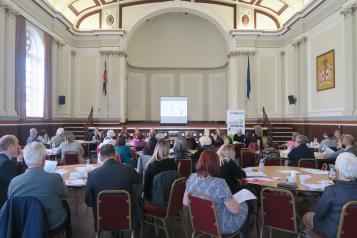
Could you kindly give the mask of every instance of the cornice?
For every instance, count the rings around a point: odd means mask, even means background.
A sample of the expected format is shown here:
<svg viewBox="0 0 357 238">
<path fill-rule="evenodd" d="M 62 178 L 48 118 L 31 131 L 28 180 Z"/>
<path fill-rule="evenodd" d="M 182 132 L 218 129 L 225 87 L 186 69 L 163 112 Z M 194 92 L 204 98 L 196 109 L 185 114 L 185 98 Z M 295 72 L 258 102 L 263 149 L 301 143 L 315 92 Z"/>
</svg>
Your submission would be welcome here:
<svg viewBox="0 0 357 238">
<path fill-rule="evenodd" d="M 101 50 L 98 52 L 102 55 L 100 56 L 122 56 L 126 57 L 127 55 L 128 54 L 124 51 L 119 51 L 121 50 L 116 51 L 112 50 Z"/>
<path fill-rule="evenodd" d="M 294 47 L 298 47 L 303 44 L 306 44 L 307 40 L 307 38 L 308 37 L 304 36 L 297 39 L 297 40 L 292 43 L 292 44 Z"/>
<path fill-rule="evenodd" d="M 257 51 L 241 50 L 234 50 L 236 51 L 231 51 L 228 56 L 228 58 L 238 56 L 255 56 L 256 52 Z"/>
</svg>

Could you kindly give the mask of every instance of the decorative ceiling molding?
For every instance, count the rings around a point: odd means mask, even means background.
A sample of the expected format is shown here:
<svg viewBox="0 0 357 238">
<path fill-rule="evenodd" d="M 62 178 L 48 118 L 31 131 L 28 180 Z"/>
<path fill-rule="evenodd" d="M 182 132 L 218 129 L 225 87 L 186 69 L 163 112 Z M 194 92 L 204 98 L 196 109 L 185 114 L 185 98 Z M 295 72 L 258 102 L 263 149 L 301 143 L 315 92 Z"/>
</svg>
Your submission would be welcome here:
<svg viewBox="0 0 357 238">
<path fill-rule="evenodd" d="M 78 31 L 82 31 L 89 28 L 88 27 L 82 28 L 81 24 L 85 19 L 94 15 L 100 12 L 99 22 L 94 26 L 92 30 L 103 30 L 102 22 L 105 24 L 103 17 L 105 17 L 103 10 L 112 7 L 113 11 L 119 11 L 113 16 L 116 22 L 116 25 L 112 27 L 104 24 L 104 29 L 122 29 L 124 25 L 124 12 L 128 7 L 145 4 L 150 4 L 171 1 L 182 1 L 187 2 L 190 4 L 209 4 L 223 6 L 232 9 L 232 15 L 233 29 L 239 29 L 238 22 L 242 20 L 242 15 L 238 15 L 238 9 L 254 12 L 254 16 L 249 16 L 250 23 L 248 28 L 251 30 L 266 30 L 265 26 L 258 26 L 256 19 L 257 14 L 261 14 L 272 19 L 276 27 L 275 31 L 279 31 L 286 22 L 292 17 L 294 13 L 302 9 L 305 5 L 304 0 L 294 0 L 293 3 L 289 0 L 273 0 L 277 2 L 275 3 L 270 0 L 240 0 L 236 1 L 218 0 L 134 0 L 88 0 L 84 1 L 78 0 L 64 0 L 60 1 L 46 0 L 33 0 L 36 2 L 43 2 L 52 7 L 55 11 L 60 13 L 71 23 L 73 28 Z M 268 29 L 274 29 L 274 24 L 273 26 Z"/>
</svg>

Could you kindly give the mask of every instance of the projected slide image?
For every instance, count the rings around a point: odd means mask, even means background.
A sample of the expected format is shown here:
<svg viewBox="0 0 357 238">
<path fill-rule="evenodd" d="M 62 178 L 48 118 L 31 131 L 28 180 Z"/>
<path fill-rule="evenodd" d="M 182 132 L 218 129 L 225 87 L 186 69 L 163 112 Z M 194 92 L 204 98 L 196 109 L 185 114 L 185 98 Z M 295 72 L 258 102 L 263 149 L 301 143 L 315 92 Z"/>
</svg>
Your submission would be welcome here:
<svg viewBox="0 0 357 238">
<path fill-rule="evenodd" d="M 163 124 L 186 124 L 187 122 L 187 97 L 160 97 L 160 123 Z"/>
</svg>

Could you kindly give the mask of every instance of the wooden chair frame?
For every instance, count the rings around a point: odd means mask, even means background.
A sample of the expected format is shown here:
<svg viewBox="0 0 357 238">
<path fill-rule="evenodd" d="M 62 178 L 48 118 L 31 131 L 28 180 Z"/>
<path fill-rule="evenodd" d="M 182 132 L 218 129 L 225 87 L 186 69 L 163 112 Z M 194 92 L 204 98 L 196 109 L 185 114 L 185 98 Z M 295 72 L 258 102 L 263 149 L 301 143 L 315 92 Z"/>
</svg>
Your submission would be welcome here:
<svg viewBox="0 0 357 238">
<path fill-rule="evenodd" d="M 318 169 L 318 163 L 316 159 L 310 158 L 303 158 L 299 159 L 298 163 L 298 167 L 301 167 L 301 161 L 310 161 L 314 163 L 315 165 L 315 169 Z M 302 168 L 304 168 L 303 166 Z"/>
<path fill-rule="evenodd" d="M 182 177 L 175 180 L 172 185 L 171 188 L 168 204 L 165 217 L 161 217 L 150 214 L 144 213 L 141 227 L 140 238 L 144 237 L 143 236 L 144 228 L 144 224 L 148 224 L 149 225 L 154 226 L 155 230 L 156 236 L 158 236 L 158 229 L 161 229 L 165 231 L 166 238 L 170 238 L 169 233 L 167 227 L 167 219 L 169 218 L 170 214 L 170 209 L 169 209 L 171 204 L 173 193 L 173 189 L 175 184 L 178 183 L 183 183 L 187 182 L 185 177 Z M 176 218 L 180 220 L 181 220 L 182 226 L 184 226 L 183 219 L 183 212 L 179 210 L 179 214 Z M 161 224 L 158 223 L 161 222 Z"/>
<path fill-rule="evenodd" d="M 341 236 L 342 236 L 344 232 L 343 231 L 343 225 L 345 218 L 345 217 L 348 213 L 347 214 L 347 209 L 352 206 L 357 206 L 357 201 L 350 201 L 346 203 L 343 207 L 341 213 L 339 224 L 337 235 L 337 238 L 341 238 Z"/>
<path fill-rule="evenodd" d="M 214 211 L 215 221 L 215 226 L 217 227 L 218 231 L 218 236 L 214 236 L 211 234 L 206 233 L 197 231 L 194 229 L 192 219 L 193 221 L 194 216 L 192 215 L 191 206 L 189 206 L 189 210 L 190 214 L 192 227 L 193 231 L 191 238 L 195 238 L 196 233 L 201 234 L 208 235 L 211 237 L 223 238 L 223 236 L 221 234 L 220 229 L 218 224 L 218 220 L 215 203 L 211 197 L 206 194 L 194 192 L 190 192 L 192 193 L 189 193 L 189 203 L 191 203 L 190 197 L 191 195 L 195 195 L 200 198 L 207 200 L 208 200 L 212 203 L 212 207 Z M 231 238 L 235 237 L 239 235 L 240 238 L 243 238 L 242 233 L 239 231 L 229 235 L 224 235 L 224 238 Z"/>
<path fill-rule="evenodd" d="M 124 190 L 104 190 L 100 192 L 97 197 L 97 227 L 96 238 L 99 238 L 102 231 L 99 228 L 99 222 L 101 218 L 100 216 L 99 218 L 99 205 L 101 202 L 99 199 L 100 195 L 105 194 L 124 194 L 128 196 L 128 200 L 127 201 L 129 208 L 129 217 L 127 217 L 129 220 L 129 230 L 126 231 L 130 231 L 132 238 L 134 235 L 134 234 L 132 230 L 132 221 L 131 216 L 132 218 L 131 209 L 131 197 L 128 191 Z"/>
<path fill-rule="evenodd" d="M 288 191 L 288 190 L 276 188 L 266 187 L 267 188 L 263 188 L 261 192 L 261 218 L 261 223 L 262 221 L 260 232 L 260 238 L 264 237 L 263 236 L 264 229 L 266 226 L 269 230 L 269 237 L 272 238 L 272 231 L 273 229 L 282 231 L 290 233 L 296 234 L 298 238 L 300 238 L 300 233 L 298 232 L 297 225 L 295 202 L 295 198 L 292 192 Z M 265 225 L 264 216 L 264 211 L 263 200 L 264 196 L 263 195 L 265 191 L 275 192 L 279 193 L 283 193 L 287 195 L 291 198 L 291 202 L 293 207 L 293 215 L 294 217 L 292 218 L 294 222 L 294 231 L 287 230 L 279 228 L 268 226 Z"/>
</svg>

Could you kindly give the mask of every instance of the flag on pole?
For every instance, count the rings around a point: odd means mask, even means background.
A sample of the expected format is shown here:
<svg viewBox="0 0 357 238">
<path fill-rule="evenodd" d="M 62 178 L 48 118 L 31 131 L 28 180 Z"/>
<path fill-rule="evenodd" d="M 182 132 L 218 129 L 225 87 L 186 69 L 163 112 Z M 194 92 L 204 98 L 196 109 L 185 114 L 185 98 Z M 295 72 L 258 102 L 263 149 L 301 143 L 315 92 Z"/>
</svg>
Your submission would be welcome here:
<svg viewBox="0 0 357 238">
<path fill-rule="evenodd" d="M 251 85 L 250 72 L 250 64 L 249 57 L 248 55 L 248 59 L 247 72 L 247 82 L 246 80 L 247 86 L 247 97 L 249 101 L 250 98 Z"/>
<path fill-rule="evenodd" d="M 106 61 L 105 59 L 105 64 L 103 78 L 103 91 L 104 95 L 107 95 L 107 82 L 108 84 L 107 71 Z"/>
</svg>

